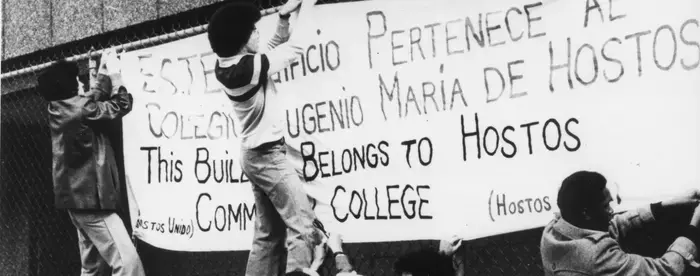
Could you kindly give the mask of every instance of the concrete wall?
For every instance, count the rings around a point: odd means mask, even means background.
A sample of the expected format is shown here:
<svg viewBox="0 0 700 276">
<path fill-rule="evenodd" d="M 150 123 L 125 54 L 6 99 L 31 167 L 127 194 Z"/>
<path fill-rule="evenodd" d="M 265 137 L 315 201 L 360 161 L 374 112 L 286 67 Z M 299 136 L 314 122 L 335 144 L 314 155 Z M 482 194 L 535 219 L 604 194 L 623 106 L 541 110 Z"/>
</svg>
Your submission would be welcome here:
<svg viewBox="0 0 700 276">
<path fill-rule="evenodd" d="M 2 60 L 8 59 L 94 35 L 119 29 L 146 21 L 154 20 L 181 12 L 215 3 L 223 0 L 2 0 L 3 7 L 2 32 Z"/>
</svg>

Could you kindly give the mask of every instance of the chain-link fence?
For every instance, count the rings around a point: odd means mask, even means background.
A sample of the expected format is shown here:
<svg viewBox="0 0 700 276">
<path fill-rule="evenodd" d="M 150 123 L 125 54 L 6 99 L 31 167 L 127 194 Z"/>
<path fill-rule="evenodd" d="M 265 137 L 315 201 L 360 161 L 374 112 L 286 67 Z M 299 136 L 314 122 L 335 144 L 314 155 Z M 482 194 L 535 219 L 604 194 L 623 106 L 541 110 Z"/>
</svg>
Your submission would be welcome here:
<svg viewBox="0 0 700 276">
<path fill-rule="evenodd" d="M 78 61 L 84 82 L 88 79 L 88 56 L 98 56 L 101 49 L 117 46 L 130 50 L 153 46 L 204 32 L 207 20 L 222 3 L 219 3 L 108 33 L 102 34 L 2 62 L 2 139 L 0 153 L 2 157 L 0 176 L 0 275 L 78 275 L 80 268 L 76 232 L 66 212 L 54 209 L 51 176 L 51 148 L 46 105 L 35 89 L 37 75 L 47 62 L 65 58 Z M 465 242 L 460 253 L 466 263 L 464 275 L 542 275 L 538 246 L 542 228 L 499 236 Z M 138 243 L 138 249 L 148 275 L 243 275 L 248 252 L 175 252 L 156 248 L 144 243 Z M 357 271 L 364 275 L 392 275 L 394 263 L 398 257 L 407 253 L 424 249 L 437 250 L 439 241 L 412 241 L 356 244 L 346 244 L 345 249 Z M 267 12 L 274 12 L 279 0 L 255 1 Z M 331 275 L 335 268 L 331 257 L 327 259 L 321 271 L 321 275 Z M 117 126 L 113 138 L 117 147 L 121 144 Z M 130 226 L 127 214 L 122 214 L 125 223 Z M 348 1 L 323 1 L 327 3 Z"/>
</svg>

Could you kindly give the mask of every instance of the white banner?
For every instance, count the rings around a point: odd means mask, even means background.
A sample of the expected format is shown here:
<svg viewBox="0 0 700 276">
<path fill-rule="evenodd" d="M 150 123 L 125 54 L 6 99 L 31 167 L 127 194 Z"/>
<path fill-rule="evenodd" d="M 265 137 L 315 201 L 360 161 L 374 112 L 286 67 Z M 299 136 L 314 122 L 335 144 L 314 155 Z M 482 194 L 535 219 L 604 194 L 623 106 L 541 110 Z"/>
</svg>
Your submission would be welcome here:
<svg viewBox="0 0 700 276">
<path fill-rule="evenodd" d="M 578 170 L 597 170 L 608 178 L 612 191 L 620 194 L 625 205 L 648 203 L 697 185 L 700 70 L 700 2 L 692 0 L 654 1 L 649 0 L 507 1 L 372 1 L 323 5 L 315 12 L 316 33 L 305 38 L 306 52 L 299 61 L 274 77 L 280 91 L 286 96 L 287 142 L 317 214 L 330 231 L 340 231 L 348 242 L 366 242 L 440 238 L 456 233 L 466 240 L 543 226 L 556 210 L 556 192 L 563 178 Z M 249 250 L 256 213 L 250 183 L 240 171 L 237 126 L 230 103 L 213 74 L 215 58 L 204 34 L 125 54 L 126 69 L 123 77 L 135 101 L 133 112 L 124 119 L 125 170 L 141 214 L 134 214 L 133 226 L 140 239 L 163 249 L 186 251 Z M 274 14 L 259 22 L 262 37 L 271 37 L 277 19 Z"/>
</svg>

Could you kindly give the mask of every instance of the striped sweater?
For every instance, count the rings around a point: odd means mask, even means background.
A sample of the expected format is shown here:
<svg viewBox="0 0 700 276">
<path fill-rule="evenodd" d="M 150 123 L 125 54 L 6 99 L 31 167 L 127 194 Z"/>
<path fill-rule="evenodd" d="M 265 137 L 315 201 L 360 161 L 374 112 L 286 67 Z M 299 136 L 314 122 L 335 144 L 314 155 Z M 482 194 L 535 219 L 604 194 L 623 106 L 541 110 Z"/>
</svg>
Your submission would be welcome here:
<svg viewBox="0 0 700 276">
<path fill-rule="evenodd" d="M 217 79 L 224 87 L 225 93 L 232 102 L 234 113 L 238 121 L 238 130 L 242 148 L 251 149 L 265 143 L 281 139 L 284 135 L 284 124 L 283 109 L 275 83 L 269 77 L 287 67 L 301 56 L 301 48 L 289 40 L 289 22 L 285 19 L 279 19 L 276 33 L 268 43 L 264 52 L 258 53 L 241 53 L 232 57 L 218 57 L 215 68 L 215 75 Z"/>
</svg>

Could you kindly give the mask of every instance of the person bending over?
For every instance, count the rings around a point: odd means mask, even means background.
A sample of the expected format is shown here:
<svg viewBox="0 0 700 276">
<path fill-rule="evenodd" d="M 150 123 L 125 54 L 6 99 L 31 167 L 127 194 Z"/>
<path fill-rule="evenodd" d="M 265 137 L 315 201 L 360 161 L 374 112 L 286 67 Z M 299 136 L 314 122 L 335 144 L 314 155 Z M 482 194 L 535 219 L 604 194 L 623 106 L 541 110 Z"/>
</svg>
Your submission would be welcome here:
<svg viewBox="0 0 700 276">
<path fill-rule="evenodd" d="M 599 173 L 587 171 L 579 171 L 564 179 L 558 193 L 557 204 L 560 210 L 555 217 L 544 229 L 540 248 L 545 275 L 682 275 L 690 266 L 697 267 L 697 246 L 700 241 L 700 232 L 697 227 L 700 220 L 700 207 L 696 207 L 700 201 L 700 190 L 696 189 L 686 194 L 667 201 L 655 203 L 635 210 L 615 215 L 610 205 L 612 197 L 606 185 L 608 180 Z M 662 218 L 681 208 L 694 208 L 695 212 L 683 235 L 677 238 L 661 258 L 651 258 L 625 252 L 621 247 L 631 230 L 640 228 Z"/>
</svg>

